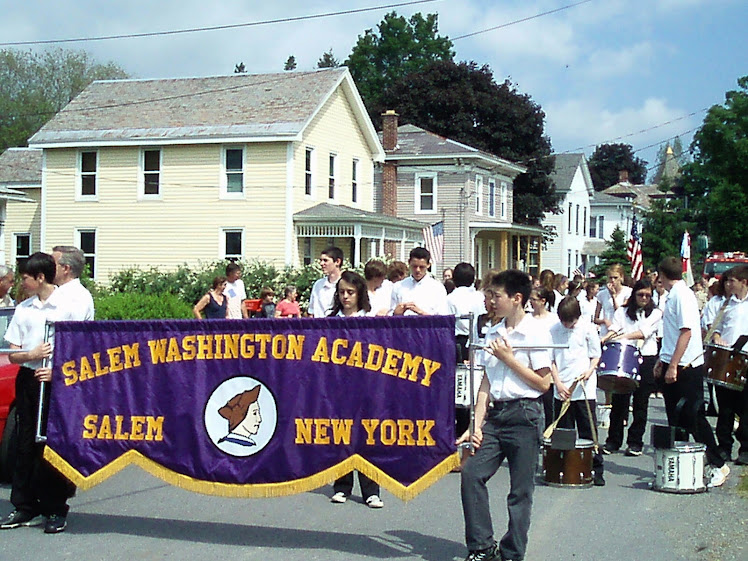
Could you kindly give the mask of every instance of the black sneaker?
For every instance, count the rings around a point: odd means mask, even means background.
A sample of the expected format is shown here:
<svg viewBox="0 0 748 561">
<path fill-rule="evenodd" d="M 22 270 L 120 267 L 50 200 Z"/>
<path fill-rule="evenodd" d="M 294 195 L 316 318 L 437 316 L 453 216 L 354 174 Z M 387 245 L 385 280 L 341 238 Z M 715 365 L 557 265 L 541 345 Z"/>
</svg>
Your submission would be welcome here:
<svg viewBox="0 0 748 561">
<path fill-rule="evenodd" d="M 594 475 L 593 482 L 594 486 L 605 486 L 606 483 L 602 473 L 595 473 Z"/>
<path fill-rule="evenodd" d="M 500 555 L 498 544 L 494 543 L 492 546 L 486 549 L 475 551 L 470 552 L 464 561 L 501 561 L 501 553 Z"/>
<path fill-rule="evenodd" d="M 55 514 L 50 516 L 47 520 L 45 524 L 44 531 L 47 534 L 54 534 L 64 532 L 66 528 L 66 517 L 64 516 Z"/>
<path fill-rule="evenodd" d="M 740 453 L 737 458 L 736 458 L 734 463 L 737 465 L 748 465 L 748 453 Z"/>
<path fill-rule="evenodd" d="M 642 453 L 642 448 L 637 446 L 630 446 L 626 449 L 625 454 L 627 456 L 641 456 L 643 452 Z"/>
<path fill-rule="evenodd" d="M 618 448 L 614 448 L 607 445 L 602 446 L 602 453 L 606 455 L 610 455 L 616 453 L 618 450 Z"/>
<path fill-rule="evenodd" d="M 24 526 L 33 526 L 41 524 L 41 517 L 37 514 L 15 510 L 0 524 L 0 529 L 12 529 Z"/>
</svg>

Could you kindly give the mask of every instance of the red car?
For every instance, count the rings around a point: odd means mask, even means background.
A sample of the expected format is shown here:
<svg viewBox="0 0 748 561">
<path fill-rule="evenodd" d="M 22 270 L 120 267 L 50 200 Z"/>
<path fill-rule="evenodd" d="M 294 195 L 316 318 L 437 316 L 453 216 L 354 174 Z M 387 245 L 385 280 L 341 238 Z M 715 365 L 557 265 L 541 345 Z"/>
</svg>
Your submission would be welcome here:
<svg viewBox="0 0 748 561">
<path fill-rule="evenodd" d="M 20 366 L 9 363 L 8 354 L 0 350 L 0 433 L 2 440 L 0 440 L 0 480 L 9 481 L 11 477 L 15 453 L 15 380 Z M 4 341 L 4 336 L 14 312 L 15 308 L 0 308 L 0 347 L 7 349 L 9 344 Z"/>
</svg>

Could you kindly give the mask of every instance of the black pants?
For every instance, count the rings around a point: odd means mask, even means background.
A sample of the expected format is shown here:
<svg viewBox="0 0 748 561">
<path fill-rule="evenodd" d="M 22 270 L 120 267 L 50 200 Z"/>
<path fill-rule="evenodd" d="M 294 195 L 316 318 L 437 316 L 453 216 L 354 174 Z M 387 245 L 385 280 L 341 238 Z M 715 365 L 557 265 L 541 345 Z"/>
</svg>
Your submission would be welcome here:
<svg viewBox="0 0 748 561">
<path fill-rule="evenodd" d="M 696 441 L 705 445 L 707 459 L 710 464 L 716 467 L 722 467 L 725 463 L 719 451 L 713 431 L 706 418 L 703 387 L 704 365 L 696 367 L 685 367 L 679 366 L 677 378 L 674 383 L 665 383 L 662 388 L 669 426 L 678 426 L 686 428 Z M 662 367 L 662 375 L 664 376 L 669 365 L 663 362 Z M 680 411 L 676 410 L 680 400 L 684 400 Z"/>
<path fill-rule="evenodd" d="M 364 500 L 373 495 L 379 495 L 380 491 L 380 488 L 378 484 L 360 472 L 356 472 L 358 475 L 359 485 L 361 489 L 362 496 Z M 354 473 L 353 471 L 336 480 L 334 484 L 334 492 L 336 493 L 341 492 L 350 497 L 354 484 Z"/>
<path fill-rule="evenodd" d="M 633 421 L 628 430 L 627 444 L 629 447 L 641 449 L 643 445 L 643 436 L 645 432 L 648 415 L 649 396 L 652 392 L 657 391 L 653 371 L 654 365 L 657 360 L 657 356 L 644 356 L 640 371 L 640 384 L 632 394 L 613 394 L 610 418 L 610 425 L 605 447 L 609 450 L 618 450 L 623 442 L 624 424 L 629 414 L 629 405 L 633 397 Z"/>
<path fill-rule="evenodd" d="M 35 443 L 38 404 L 40 385 L 34 377 L 34 370 L 21 366 L 15 382 L 16 394 L 17 428 L 18 432 L 16 461 L 12 480 L 11 501 L 16 510 L 45 516 L 58 515 L 66 516 L 68 511 L 67 499 L 74 494 L 75 487 L 47 462 L 43 457 L 44 445 Z"/>
<path fill-rule="evenodd" d="M 715 390 L 718 407 L 718 414 L 715 432 L 720 451 L 724 459 L 728 460 L 732 458 L 733 436 L 733 429 L 736 414 L 740 419 L 739 426 L 734 435 L 739 444 L 739 455 L 748 456 L 748 418 L 748 386 L 741 391 L 733 390 L 715 385 Z"/>
<path fill-rule="evenodd" d="M 596 411 L 596 401 L 592 399 L 588 400 L 589 408 L 589 412 L 584 400 L 574 400 L 570 401 L 570 406 L 566 413 L 560 420 L 557 426 L 559 428 L 572 429 L 576 428 L 577 432 L 578 438 L 594 441 L 593 437 L 592 426 L 597 426 Z M 604 470 L 604 463 L 602 454 L 599 449 L 593 457 L 593 469 L 595 473 L 602 475 Z M 560 412 L 563 402 L 554 398 L 554 406 L 555 412 Z"/>
</svg>

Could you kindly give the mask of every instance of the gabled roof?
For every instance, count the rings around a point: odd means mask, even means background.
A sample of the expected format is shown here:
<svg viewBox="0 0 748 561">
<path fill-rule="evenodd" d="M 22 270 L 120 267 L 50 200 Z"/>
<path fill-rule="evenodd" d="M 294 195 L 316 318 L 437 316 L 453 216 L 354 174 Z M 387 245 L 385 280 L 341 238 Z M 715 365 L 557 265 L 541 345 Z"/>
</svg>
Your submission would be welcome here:
<svg viewBox="0 0 748 561">
<path fill-rule="evenodd" d="M 632 203 L 629 200 L 607 194 L 599 191 L 594 193 L 592 197 L 590 202 L 591 206 L 631 206 Z"/>
<path fill-rule="evenodd" d="M 372 223 L 378 226 L 384 226 L 388 225 L 412 229 L 421 230 L 429 225 L 418 221 L 396 217 L 354 208 L 343 205 L 335 205 L 327 203 L 320 203 L 307 209 L 294 213 L 293 218 L 294 222 L 303 223 L 336 222 L 350 223 L 353 221 L 367 223 Z"/>
<path fill-rule="evenodd" d="M 12 187 L 15 186 L 41 186 L 42 178 L 42 151 L 37 149 L 23 148 L 9 148 L 0 155 L 0 185 Z"/>
<path fill-rule="evenodd" d="M 557 193 L 564 193 L 570 191 L 572 182 L 576 173 L 577 169 L 581 167 L 588 193 L 592 195 L 594 189 L 586 158 L 583 153 L 562 153 L 555 155 L 555 160 L 554 169 L 551 176 L 555 184 Z"/>
<path fill-rule="evenodd" d="M 397 147 L 393 150 L 387 151 L 386 159 L 402 162 L 412 160 L 428 160 L 456 158 L 471 158 L 479 160 L 488 165 L 501 167 L 515 175 L 525 172 L 527 168 L 489 153 L 431 132 L 414 125 L 407 124 L 397 127 Z M 382 133 L 378 133 L 381 141 Z"/>
<path fill-rule="evenodd" d="M 29 145 L 36 147 L 60 147 L 218 142 L 251 142 L 300 140 L 304 130 L 340 85 L 350 103 L 375 158 L 381 160 L 384 154 L 374 129 L 347 68 L 342 67 L 306 72 L 288 72 L 273 74 L 240 74 L 213 77 L 164 79 L 95 81 L 30 138 Z"/>
<path fill-rule="evenodd" d="M 670 198 L 675 197 L 675 193 L 671 191 L 664 192 L 660 190 L 658 185 L 637 185 L 624 181 L 603 190 L 602 193 L 630 201 L 636 206 L 645 210 L 650 208 L 652 199 L 663 198 Z"/>
</svg>

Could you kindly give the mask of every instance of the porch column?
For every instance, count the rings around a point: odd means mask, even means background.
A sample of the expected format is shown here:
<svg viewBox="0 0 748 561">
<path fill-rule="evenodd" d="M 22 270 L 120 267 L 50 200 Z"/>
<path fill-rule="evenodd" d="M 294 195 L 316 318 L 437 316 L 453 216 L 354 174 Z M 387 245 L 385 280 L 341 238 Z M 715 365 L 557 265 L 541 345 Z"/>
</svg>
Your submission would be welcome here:
<svg viewBox="0 0 748 561">
<path fill-rule="evenodd" d="M 354 224 L 354 259 L 353 263 L 354 267 L 359 265 L 361 261 L 361 241 L 362 229 L 360 224 Z"/>
<path fill-rule="evenodd" d="M 500 232 L 500 246 L 501 260 L 499 265 L 502 270 L 509 269 L 509 245 L 508 240 L 509 234 L 506 232 Z"/>
</svg>

